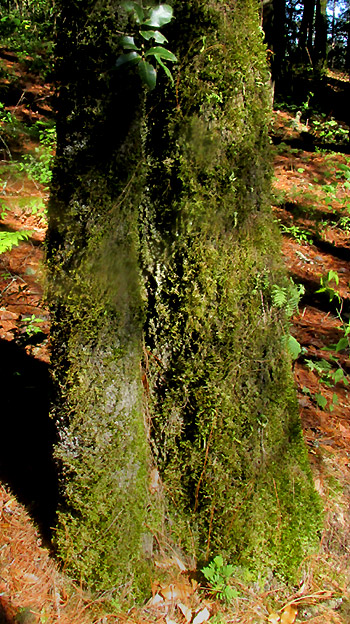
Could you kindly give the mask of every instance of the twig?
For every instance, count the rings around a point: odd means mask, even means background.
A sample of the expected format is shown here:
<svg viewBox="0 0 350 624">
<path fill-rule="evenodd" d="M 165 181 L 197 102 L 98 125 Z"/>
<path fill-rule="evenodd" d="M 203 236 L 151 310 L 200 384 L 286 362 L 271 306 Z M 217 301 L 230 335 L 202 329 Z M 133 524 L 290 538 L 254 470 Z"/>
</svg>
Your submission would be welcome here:
<svg viewBox="0 0 350 624">
<path fill-rule="evenodd" d="M 204 463 L 202 471 L 197 485 L 195 495 L 195 500 L 194 511 L 195 513 L 198 507 L 198 499 L 200 486 L 204 476 L 207 462 L 208 458 L 209 449 L 212 435 L 214 426 L 216 423 L 217 413 L 215 412 L 207 444 L 206 449 Z"/>
</svg>

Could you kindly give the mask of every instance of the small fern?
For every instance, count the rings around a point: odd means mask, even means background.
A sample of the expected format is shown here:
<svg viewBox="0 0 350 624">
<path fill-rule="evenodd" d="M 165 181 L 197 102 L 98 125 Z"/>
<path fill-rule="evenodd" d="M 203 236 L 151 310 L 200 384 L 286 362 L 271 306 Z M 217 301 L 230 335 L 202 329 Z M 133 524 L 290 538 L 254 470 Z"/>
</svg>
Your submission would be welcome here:
<svg viewBox="0 0 350 624">
<path fill-rule="evenodd" d="M 14 246 L 18 245 L 21 241 L 26 240 L 32 235 L 32 231 L 26 230 L 15 232 L 0 232 L 0 254 L 4 253 L 11 250 Z"/>
<path fill-rule="evenodd" d="M 287 301 L 287 290 L 285 287 L 281 287 L 276 284 L 275 283 L 272 287 L 271 296 L 272 294 L 272 302 L 273 306 L 278 308 L 282 308 L 286 305 Z"/>
<path fill-rule="evenodd" d="M 271 293 L 272 301 L 272 305 L 280 309 L 284 308 L 285 312 L 288 317 L 292 316 L 294 312 L 298 310 L 299 303 L 301 298 L 305 292 L 305 287 L 301 284 L 295 284 L 292 278 L 290 278 L 290 283 L 286 286 L 280 286 L 275 283 L 272 287 Z"/>
</svg>

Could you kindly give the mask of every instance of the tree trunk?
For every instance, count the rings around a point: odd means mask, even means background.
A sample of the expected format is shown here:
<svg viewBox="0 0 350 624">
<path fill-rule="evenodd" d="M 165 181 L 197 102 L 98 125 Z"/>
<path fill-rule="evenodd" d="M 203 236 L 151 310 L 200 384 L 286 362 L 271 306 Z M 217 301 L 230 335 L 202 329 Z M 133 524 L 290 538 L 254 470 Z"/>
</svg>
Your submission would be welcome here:
<svg viewBox="0 0 350 624">
<path fill-rule="evenodd" d="M 286 9 L 285 0 L 273 0 L 263 3 L 263 27 L 265 34 L 265 39 L 269 52 L 271 67 L 271 73 L 272 81 L 277 83 L 282 79 L 286 48 L 286 37 L 285 33 L 286 25 Z"/>
<path fill-rule="evenodd" d="M 345 68 L 349 73 L 350 71 L 350 7 L 349 10 L 347 24 L 347 41 L 345 57 Z"/>
<path fill-rule="evenodd" d="M 165 540 L 204 561 L 219 552 L 228 559 L 264 575 L 271 569 L 288 578 L 294 578 L 302 558 L 317 541 L 319 509 L 304 448 L 285 338 L 286 324 L 283 313 L 272 302 L 271 285 L 289 286 L 280 268 L 279 239 L 269 208 L 270 168 L 268 161 L 269 78 L 256 3 L 252 0 L 234 2 L 174 0 L 174 20 L 164 31 L 179 60 L 173 88 L 160 69 L 155 91 L 147 95 L 133 67 L 115 70 L 119 32 L 129 32 L 122 10 L 112 1 L 73 3 L 61 0 L 59 62 L 61 82 L 58 121 L 58 152 L 50 210 L 48 254 L 51 277 L 51 304 L 53 315 L 53 369 L 57 390 L 54 412 L 60 436 L 57 455 L 61 468 L 62 502 L 59 515 L 57 546 L 67 566 L 91 585 L 102 590 L 142 588 L 155 546 Z"/>
<path fill-rule="evenodd" d="M 327 30 L 328 26 L 327 9 L 327 0 L 316 0 L 316 7 L 315 30 L 314 53 L 313 55 L 315 68 L 319 73 L 326 69 L 327 59 Z"/>
<path fill-rule="evenodd" d="M 311 57 L 313 46 L 314 19 L 315 7 L 315 0 L 304 0 L 304 7 L 302 19 L 300 29 L 298 45 L 300 57 L 303 62 L 307 63 L 311 63 Z"/>
<path fill-rule="evenodd" d="M 150 465 L 144 416 L 140 367 L 142 351 L 142 307 L 138 261 L 138 208 L 144 185 L 144 159 L 141 139 L 143 119 L 144 94 L 137 76 L 120 77 L 114 67 L 119 52 L 117 29 L 125 27 L 126 19 L 118 3 L 61 0 L 57 68 L 60 83 L 57 125 L 58 148 L 49 213 L 48 259 L 51 279 L 50 294 L 52 314 L 52 367 L 56 390 L 53 409 L 60 439 L 57 452 L 61 475 L 61 502 L 56 542 L 60 554 L 73 574 L 100 590 L 122 587 L 128 592 L 130 580 L 135 574 L 141 587 L 146 573 L 147 544 L 153 542 L 145 526 Z"/>
</svg>

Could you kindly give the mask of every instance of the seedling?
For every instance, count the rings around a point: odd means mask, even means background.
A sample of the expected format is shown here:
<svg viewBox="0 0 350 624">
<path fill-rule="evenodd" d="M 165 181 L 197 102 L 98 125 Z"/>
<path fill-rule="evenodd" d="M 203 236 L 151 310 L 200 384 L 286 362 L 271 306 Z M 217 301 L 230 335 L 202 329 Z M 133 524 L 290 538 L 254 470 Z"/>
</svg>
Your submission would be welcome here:
<svg viewBox="0 0 350 624">
<path fill-rule="evenodd" d="M 208 566 L 203 568 L 202 572 L 208 583 L 209 590 L 212 595 L 229 603 L 230 602 L 239 595 L 236 589 L 228 584 L 234 573 L 234 566 L 230 565 L 225 565 L 222 556 L 218 554 Z"/>
<path fill-rule="evenodd" d="M 329 296 L 329 301 L 332 302 L 334 298 L 338 300 L 339 304 L 342 302 L 340 294 L 338 290 L 331 285 L 334 282 L 337 287 L 339 284 L 339 277 L 336 271 L 331 270 L 325 275 L 320 277 L 320 288 L 314 292 L 319 293 L 325 293 Z"/>
<path fill-rule="evenodd" d="M 24 333 L 25 333 L 30 337 L 31 337 L 36 334 L 41 333 L 42 333 L 42 329 L 36 324 L 39 323 L 43 323 L 44 319 L 37 317 L 33 314 L 29 317 L 22 318 L 22 322 L 24 326 Z"/>
</svg>

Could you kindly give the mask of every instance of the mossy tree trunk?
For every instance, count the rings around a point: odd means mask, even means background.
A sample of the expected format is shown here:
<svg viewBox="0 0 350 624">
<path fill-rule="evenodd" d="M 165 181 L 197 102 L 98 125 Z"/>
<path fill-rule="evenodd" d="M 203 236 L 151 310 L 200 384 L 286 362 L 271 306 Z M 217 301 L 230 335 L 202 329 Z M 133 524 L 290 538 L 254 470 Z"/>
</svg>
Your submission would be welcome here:
<svg viewBox="0 0 350 624">
<path fill-rule="evenodd" d="M 195 0 L 173 2 L 175 18 L 165 33 L 179 60 L 174 87 L 160 74 L 155 91 L 147 95 L 133 67 L 115 71 L 119 32 L 127 29 L 120 4 L 107 0 L 73 3 L 61 0 L 60 44 L 58 51 L 61 85 L 58 122 L 58 151 L 51 202 L 48 257 L 51 274 L 51 304 L 53 315 L 53 370 L 57 391 L 54 408 L 60 437 L 57 453 L 61 471 L 62 496 L 57 541 L 61 555 L 72 570 L 97 589 L 109 590 L 141 586 L 147 577 L 147 562 L 152 553 L 151 532 L 165 536 L 203 562 L 217 552 L 264 575 L 268 568 L 292 579 L 304 554 L 315 544 L 319 514 L 302 439 L 288 355 L 282 347 L 286 324 L 282 313 L 271 304 L 271 284 L 283 282 L 278 238 L 269 207 L 268 122 L 269 110 L 268 75 L 256 2 L 249 0 L 230 2 Z M 149 488 L 150 475 L 161 475 Z"/>
<path fill-rule="evenodd" d="M 269 112 L 268 73 L 255 1 L 225 2 L 174 2 L 176 20 L 168 36 L 180 61 L 175 90 L 165 85 L 149 99 L 147 154 L 149 160 L 147 193 L 141 218 L 145 233 L 142 248 L 148 302 L 146 336 L 149 353 L 147 361 L 150 388 L 153 449 L 169 500 L 173 531 L 188 549 L 194 544 L 197 556 L 203 560 L 218 552 L 261 571 L 269 567 L 292 577 L 310 541 L 315 540 L 319 509 L 312 485 L 300 427 L 289 359 L 282 346 L 286 328 L 282 313 L 271 304 L 271 285 L 281 283 L 279 236 L 272 220 L 269 202 L 270 173 L 268 127 Z"/>
<path fill-rule="evenodd" d="M 143 317 L 138 262 L 138 209 L 144 186 L 144 160 L 141 140 L 143 120 L 144 93 L 136 76 L 130 76 L 121 84 L 115 70 L 119 36 L 116 29 L 125 27 L 126 19 L 117 2 L 73 2 L 62 0 L 60 6 L 59 40 L 57 51 L 57 67 L 60 84 L 59 89 L 57 131 L 58 147 L 49 212 L 48 258 L 50 273 L 50 296 L 52 312 L 52 367 L 56 391 L 53 408 L 60 440 L 57 450 L 61 479 L 61 504 L 56 542 L 60 553 L 72 572 L 98 589 L 129 588 L 130 579 L 137 574 L 139 587 L 148 576 L 146 562 L 148 540 L 145 525 L 149 455 L 143 412 L 140 368 Z"/>
</svg>

